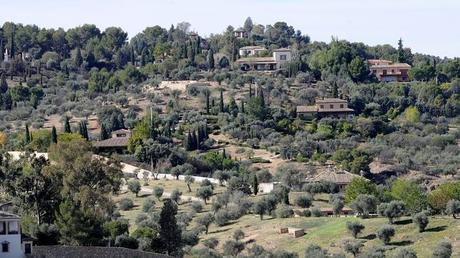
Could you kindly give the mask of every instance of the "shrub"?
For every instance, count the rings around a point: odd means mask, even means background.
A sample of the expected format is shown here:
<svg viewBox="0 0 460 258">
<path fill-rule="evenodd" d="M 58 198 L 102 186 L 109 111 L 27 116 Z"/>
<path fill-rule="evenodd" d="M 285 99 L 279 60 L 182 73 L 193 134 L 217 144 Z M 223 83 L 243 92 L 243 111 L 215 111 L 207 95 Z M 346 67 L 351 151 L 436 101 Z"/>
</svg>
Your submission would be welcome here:
<svg viewBox="0 0 460 258">
<path fill-rule="evenodd" d="M 402 248 L 399 250 L 400 251 L 396 253 L 395 258 L 417 258 L 416 252 L 410 248 Z"/>
<path fill-rule="evenodd" d="M 311 215 L 314 217 L 321 217 L 322 215 L 321 210 L 319 208 L 315 207 L 314 207 L 310 209 Z"/>
<path fill-rule="evenodd" d="M 357 256 L 360 252 L 362 247 L 364 246 L 362 242 L 360 241 L 346 241 L 344 245 L 344 250 L 349 253 L 353 255 L 353 257 L 357 257 Z"/>
<path fill-rule="evenodd" d="M 215 223 L 219 226 L 223 226 L 227 224 L 229 220 L 229 216 L 228 211 L 224 209 L 221 209 L 215 213 Z"/>
<path fill-rule="evenodd" d="M 452 245 L 449 241 L 445 240 L 443 240 L 436 246 L 433 252 L 433 258 L 450 258 L 452 254 Z"/>
<path fill-rule="evenodd" d="M 242 240 L 245 236 L 244 232 L 240 229 L 238 229 L 234 231 L 233 235 L 233 239 L 236 240 Z"/>
<path fill-rule="evenodd" d="M 174 189 L 171 193 L 170 197 L 174 202 L 179 203 L 179 202 L 181 198 L 182 192 L 177 189 Z"/>
<path fill-rule="evenodd" d="M 234 257 L 238 255 L 243 249 L 244 251 L 244 243 L 234 240 L 229 240 L 225 242 L 223 246 L 223 253 L 226 255 Z"/>
<path fill-rule="evenodd" d="M 354 238 L 357 238 L 358 234 L 360 234 L 365 228 L 365 226 L 359 222 L 357 221 L 348 221 L 346 224 L 347 230 L 351 233 Z"/>
<path fill-rule="evenodd" d="M 453 216 L 453 218 L 456 218 L 459 213 L 460 215 L 460 201 L 456 200 L 449 200 L 446 206 L 446 213 Z"/>
<path fill-rule="evenodd" d="M 213 237 L 202 241 L 203 245 L 209 248 L 213 249 L 217 246 L 219 242 L 216 238 Z"/>
<path fill-rule="evenodd" d="M 351 204 L 351 208 L 363 218 L 367 218 L 370 212 L 371 212 L 375 211 L 376 207 L 377 199 L 372 195 L 365 194 L 361 194 L 356 197 L 356 199 Z"/>
<path fill-rule="evenodd" d="M 128 181 L 128 190 L 135 194 L 137 198 L 139 192 L 141 191 L 141 185 L 139 181 L 140 180 L 132 179 Z"/>
<path fill-rule="evenodd" d="M 197 224 L 198 224 L 205 227 L 205 233 L 208 234 L 208 230 L 210 225 L 214 220 L 215 219 L 213 215 L 211 213 L 207 213 L 197 219 Z"/>
<path fill-rule="evenodd" d="M 152 198 L 146 198 L 143 202 L 142 210 L 145 212 L 149 212 L 153 210 L 155 207 L 155 200 Z"/>
<path fill-rule="evenodd" d="M 119 201 L 119 208 L 124 211 L 129 210 L 134 207 L 134 202 L 130 199 L 128 198 L 124 198 Z"/>
<path fill-rule="evenodd" d="M 298 206 L 302 208 L 308 208 L 310 207 L 312 203 L 312 199 L 311 195 L 307 194 L 305 194 L 298 197 L 295 202 L 297 206 Z"/>
<path fill-rule="evenodd" d="M 280 205 L 276 210 L 276 214 L 278 218 L 288 218 L 293 216 L 294 214 L 293 209 L 290 207 L 286 205 Z"/>
<path fill-rule="evenodd" d="M 377 231 L 377 235 L 379 239 L 383 241 L 385 245 L 389 243 L 390 242 L 392 237 L 395 235 L 395 228 L 389 225 L 384 225 Z"/>
<path fill-rule="evenodd" d="M 203 206 L 201 202 L 197 201 L 193 201 L 191 204 L 191 208 L 197 213 L 199 213 L 203 210 Z"/>
<path fill-rule="evenodd" d="M 123 247 L 133 249 L 137 249 L 139 245 L 138 240 L 126 234 L 122 234 L 124 235 L 117 236 L 115 241 L 115 245 L 119 247 Z"/>
<path fill-rule="evenodd" d="M 428 216 L 423 212 L 422 212 L 415 214 L 412 219 L 414 224 L 416 224 L 419 230 L 419 232 L 423 232 L 427 226 L 429 222 Z"/>
<path fill-rule="evenodd" d="M 304 217 L 310 217 L 311 215 L 311 211 L 307 209 L 305 210 L 295 210 L 294 212 L 297 216 Z"/>
<path fill-rule="evenodd" d="M 327 250 L 322 249 L 320 246 L 313 244 L 309 246 L 308 246 L 305 252 L 305 257 L 311 258 L 309 257 L 320 258 L 324 258 L 328 257 L 328 253 Z"/>
<path fill-rule="evenodd" d="M 162 187 L 156 186 L 153 188 L 153 192 L 155 196 L 155 198 L 156 196 L 159 201 L 162 196 L 164 192 L 164 189 Z"/>
</svg>

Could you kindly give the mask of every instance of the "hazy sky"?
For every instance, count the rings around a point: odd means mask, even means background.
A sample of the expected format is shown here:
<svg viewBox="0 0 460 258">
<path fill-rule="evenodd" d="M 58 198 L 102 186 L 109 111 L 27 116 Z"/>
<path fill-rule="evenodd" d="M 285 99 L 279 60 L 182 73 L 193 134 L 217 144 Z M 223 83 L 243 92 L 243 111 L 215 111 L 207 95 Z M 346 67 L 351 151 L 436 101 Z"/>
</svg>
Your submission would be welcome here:
<svg viewBox="0 0 460 258">
<path fill-rule="evenodd" d="M 203 35 L 223 32 L 228 25 L 240 27 L 249 15 L 254 22 L 264 25 L 284 21 L 310 36 L 312 40 L 329 42 L 332 36 L 351 41 L 361 41 L 369 45 L 384 44 L 396 45 L 397 40 L 402 36 L 405 46 L 411 47 L 413 51 L 451 57 L 460 57 L 460 1 L 455 0 L 310 0 L 164 0 L 16 0 L 0 0 L 0 23 L 7 21 L 19 22 L 25 24 L 35 24 L 41 27 L 60 27 L 67 28 L 89 23 L 95 24 L 102 29 L 109 26 L 119 26 L 129 33 L 130 38 L 148 26 L 159 25 L 167 28 L 171 25 L 185 20 L 192 24 L 192 29 Z"/>
</svg>

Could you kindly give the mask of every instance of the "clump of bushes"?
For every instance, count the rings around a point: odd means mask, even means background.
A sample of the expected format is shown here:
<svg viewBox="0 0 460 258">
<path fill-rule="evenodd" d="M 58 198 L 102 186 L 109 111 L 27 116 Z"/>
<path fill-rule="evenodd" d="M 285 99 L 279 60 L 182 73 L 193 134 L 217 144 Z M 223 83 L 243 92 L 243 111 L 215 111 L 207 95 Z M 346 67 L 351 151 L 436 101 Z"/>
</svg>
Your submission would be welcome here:
<svg viewBox="0 0 460 258">
<path fill-rule="evenodd" d="M 120 210 L 123 210 L 124 211 L 132 209 L 134 207 L 134 203 L 132 199 L 128 198 L 124 198 L 119 201 L 119 206 Z"/>
</svg>

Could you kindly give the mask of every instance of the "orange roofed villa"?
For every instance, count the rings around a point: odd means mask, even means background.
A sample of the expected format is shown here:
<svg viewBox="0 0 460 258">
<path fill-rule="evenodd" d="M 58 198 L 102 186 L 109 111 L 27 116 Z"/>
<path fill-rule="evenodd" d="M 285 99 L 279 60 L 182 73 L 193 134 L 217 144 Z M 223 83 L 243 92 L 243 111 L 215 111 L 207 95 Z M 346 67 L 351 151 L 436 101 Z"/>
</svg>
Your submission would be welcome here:
<svg viewBox="0 0 460 258">
<path fill-rule="evenodd" d="M 239 53 L 242 58 L 238 59 L 236 63 L 242 71 L 275 71 L 281 69 L 287 62 L 291 61 L 292 53 L 290 49 L 286 48 L 277 49 L 272 51 L 272 56 L 266 57 L 259 57 L 258 55 L 263 52 L 267 51 L 265 48 L 257 46 L 248 46 L 240 49 Z"/>
<path fill-rule="evenodd" d="M 394 63 L 388 60 L 374 59 L 370 59 L 368 62 L 371 71 L 380 81 L 385 82 L 405 82 L 409 81 L 409 76 L 408 74 L 411 67 L 409 64 L 403 63 Z"/>
<path fill-rule="evenodd" d="M 315 100 L 315 105 L 309 106 L 297 106 L 297 114 L 300 118 L 309 119 L 327 117 L 332 117 L 345 118 L 353 115 L 354 110 L 348 107 L 348 104 L 346 100 L 335 98 L 319 98 Z"/>
</svg>

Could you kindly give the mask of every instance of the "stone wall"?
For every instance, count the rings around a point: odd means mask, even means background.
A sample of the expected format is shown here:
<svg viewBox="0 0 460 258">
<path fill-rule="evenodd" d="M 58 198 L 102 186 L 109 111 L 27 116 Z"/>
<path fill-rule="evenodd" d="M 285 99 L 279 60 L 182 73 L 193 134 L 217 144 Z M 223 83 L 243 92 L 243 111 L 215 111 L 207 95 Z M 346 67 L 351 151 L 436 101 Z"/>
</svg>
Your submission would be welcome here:
<svg viewBox="0 0 460 258">
<path fill-rule="evenodd" d="M 74 246 L 33 246 L 32 253 L 26 257 L 31 258 L 168 258 L 169 256 L 165 255 L 146 252 L 131 249 L 116 247 L 96 247 Z"/>
</svg>

